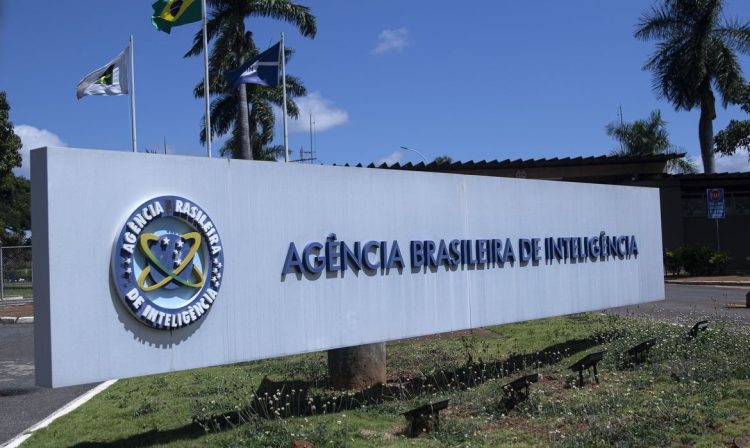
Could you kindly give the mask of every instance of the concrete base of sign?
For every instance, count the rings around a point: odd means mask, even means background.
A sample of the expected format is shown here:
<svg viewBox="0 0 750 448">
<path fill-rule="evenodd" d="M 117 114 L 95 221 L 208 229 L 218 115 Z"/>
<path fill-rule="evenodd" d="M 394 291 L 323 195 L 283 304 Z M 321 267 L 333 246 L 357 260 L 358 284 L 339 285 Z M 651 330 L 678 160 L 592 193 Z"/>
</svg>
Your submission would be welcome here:
<svg viewBox="0 0 750 448">
<path fill-rule="evenodd" d="M 341 348 L 328 351 L 329 386 L 338 389 L 362 389 L 386 383 L 386 343 L 376 343 L 357 346 Z"/>
</svg>

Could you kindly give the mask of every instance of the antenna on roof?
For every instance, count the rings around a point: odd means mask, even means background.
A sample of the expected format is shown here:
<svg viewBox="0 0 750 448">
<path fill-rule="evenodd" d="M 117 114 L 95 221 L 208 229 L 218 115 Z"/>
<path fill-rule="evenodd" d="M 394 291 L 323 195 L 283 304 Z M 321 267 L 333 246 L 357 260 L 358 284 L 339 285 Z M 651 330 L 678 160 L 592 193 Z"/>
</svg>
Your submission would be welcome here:
<svg viewBox="0 0 750 448">
<path fill-rule="evenodd" d="M 300 158 L 297 160 L 290 160 L 293 162 L 305 162 L 314 163 L 318 160 L 315 155 L 315 151 L 313 146 L 314 140 L 314 128 L 315 122 L 312 113 L 309 114 L 310 138 L 310 149 L 307 151 L 305 151 L 303 146 L 300 147 Z"/>
<path fill-rule="evenodd" d="M 619 105 L 618 116 L 619 114 L 620 124 L 621 128 L 624 127 L 624 123 L 622 107 L 621 102 Z M 625 149 L 624 144 L 621 140 L 620 145 L 620 151 L 621 153 L 625 153 Z"/>
</svg>

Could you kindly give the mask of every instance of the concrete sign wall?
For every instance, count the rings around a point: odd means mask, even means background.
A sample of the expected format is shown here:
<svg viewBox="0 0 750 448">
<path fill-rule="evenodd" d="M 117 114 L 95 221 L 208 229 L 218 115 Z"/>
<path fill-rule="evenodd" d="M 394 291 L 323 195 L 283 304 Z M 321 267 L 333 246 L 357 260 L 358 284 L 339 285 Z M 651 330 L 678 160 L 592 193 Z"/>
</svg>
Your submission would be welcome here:
<svg viewBox="0 0 750 448">
<path fill-rule="evenodd" d="M 664 298 L 659 195 L 655 189 L 356 168 L 258 162 L 56 148 L 32 151 L 36 373 L 38 384 L 55 387 L 335 348 L 659 300 Z"/>
</svg>

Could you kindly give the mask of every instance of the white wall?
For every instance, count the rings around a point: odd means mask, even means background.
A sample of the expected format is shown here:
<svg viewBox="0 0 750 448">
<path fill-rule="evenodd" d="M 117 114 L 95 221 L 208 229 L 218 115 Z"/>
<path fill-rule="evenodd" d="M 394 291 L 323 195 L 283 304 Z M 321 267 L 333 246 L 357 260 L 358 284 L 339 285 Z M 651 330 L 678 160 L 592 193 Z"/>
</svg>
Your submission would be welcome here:
<svg viewBox="0 0 750 448">
<path fill-rule="evenodd" d="M 664 299 L 659 197 L 656 189 L 342 167 L 243 161 L 76 149 L 49 148 L 32 151 L 36 371 L 38 384 L 56 387 L 334 348 Z M 142 202 L 160 195 L 178 195 L 194 201 L 210 215 L 222 236 L 225 257 L 224 280 L 218 299 L 203 320 L 173 332 L 152 329 L 136 321 L 120 301 L 111 284 L 110 265 L 113 243 L 129 214 Z M 312 279 L 303 275 L 280 275 L 290 241 L 300 249 L 309 241 L 321 241 L 334 231 L 342 241 L 397 240 L 408 263 L 410 240 L 505 238 L 535 238 L 598 235 L 602 230 L 611 235 L 636 235 L 639 251 L 638 257 L 578 263 L 545 263 L 476 269 L 461 268 L 378 273 L 347 272 Z"/>
</svg>

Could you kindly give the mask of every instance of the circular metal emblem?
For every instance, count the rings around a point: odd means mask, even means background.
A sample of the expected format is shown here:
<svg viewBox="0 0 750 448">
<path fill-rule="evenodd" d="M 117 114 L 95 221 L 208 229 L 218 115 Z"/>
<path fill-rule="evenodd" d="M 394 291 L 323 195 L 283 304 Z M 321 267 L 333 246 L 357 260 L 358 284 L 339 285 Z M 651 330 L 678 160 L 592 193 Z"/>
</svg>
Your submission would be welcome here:
<svg viewBox="0 0 750 448">
<path fill-rule="evenodd" d="M 112 259 L 112 271 L 117 292 L 125 307 L 142 323 L 157 329 L 176 329 L 196 322 L 206 314 L 217 298 L 223 278 L 223 255 L 221 238 L 213 222 L 201 207 L 184 198 L 176 196 L 162 196 L 144 202 L 129 216 L 117 238 Z"/>
</svg>

